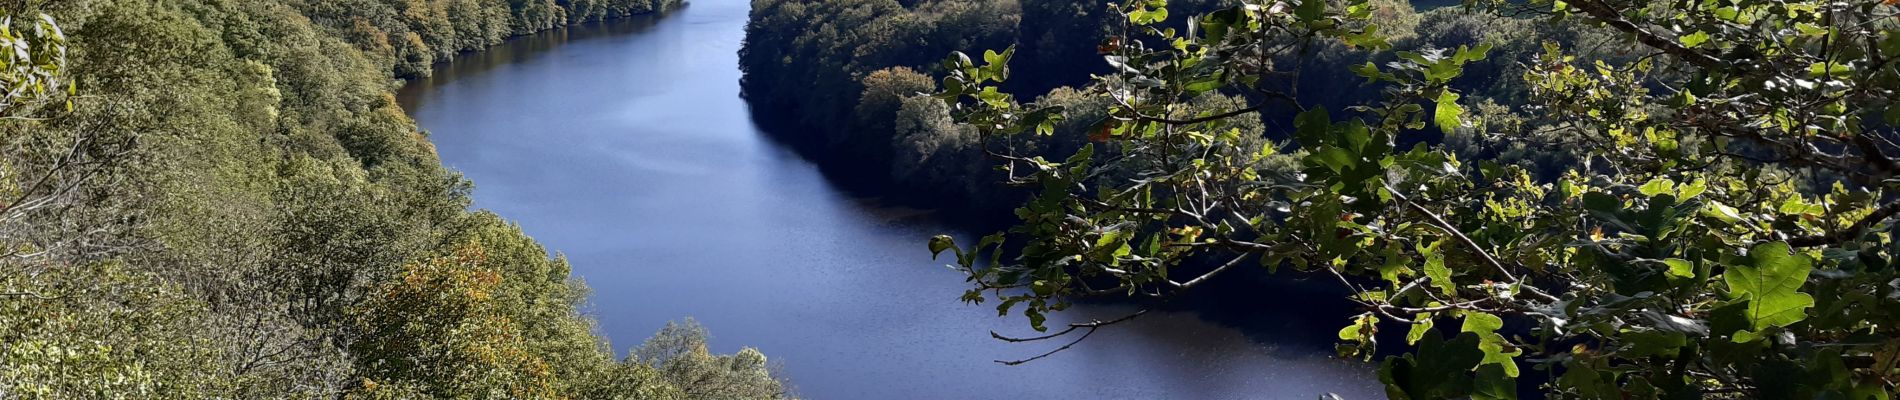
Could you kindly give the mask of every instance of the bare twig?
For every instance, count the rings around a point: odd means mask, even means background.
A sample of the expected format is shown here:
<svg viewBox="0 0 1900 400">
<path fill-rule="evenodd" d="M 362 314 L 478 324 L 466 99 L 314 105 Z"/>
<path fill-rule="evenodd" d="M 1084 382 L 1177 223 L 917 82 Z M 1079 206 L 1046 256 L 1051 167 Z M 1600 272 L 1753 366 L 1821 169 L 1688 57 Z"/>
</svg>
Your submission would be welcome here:
<svg viewBox="0 0 1900 400">
<path fill-rule="evenodd" d="M 998 364 L 1011 365 L 1019 365 L 1047 357 L 1054 354 L 1067 350 L 1089 337 L 1097 330 L 1103 327 L 1132 320 L 1149 312 L 1147 308 L 1112 320 L 1096 320 L 1086 323 L 1072 323 L 1065 329 L 1056 333 L 1036 337 L 1018 338 L 1005 336 L 992 331 L 991 334 L 993 338 L 1009 342 L 1024 342 L 1045 340 L 1067 335 L 1078 330 L 1083 330 L 1083 334 L 1075 340 L 1071 341 L 1060 347 L 1033 357 L 1013 361 L 995 360 Z"/>
</svg>

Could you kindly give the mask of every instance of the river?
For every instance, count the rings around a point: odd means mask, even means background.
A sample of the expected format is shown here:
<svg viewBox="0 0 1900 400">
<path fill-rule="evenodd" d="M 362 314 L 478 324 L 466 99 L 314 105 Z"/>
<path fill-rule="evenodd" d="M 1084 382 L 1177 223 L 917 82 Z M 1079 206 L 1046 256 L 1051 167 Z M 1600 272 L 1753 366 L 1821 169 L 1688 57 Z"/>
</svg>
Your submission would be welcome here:
<svg viewBox="0 0 1900 400">
<path fill-rule="evenodd" d="M 1038 399 L 1105 398 L 1312 399 L 1329 391 L 1353 399 L 1383 398 L 1370 364 L 1333 359 L 1321 345 L 1276 343 L 1273 332 L 1245 332 L 1186 313 L 1156 313 L 1102 330 L 1070 350 L 1020 366 L 1002 366 L 992 360 L 1026 358 L 1057 347 L 1063 342 L 1008 344 L 990 338 L 990 330 L 1019 335 L 1033 334 L 1022 317 L 998 318 L 993 304 L 969 305 L 956 300 L 966 287 L 960 274 L 929 258 L 924 239 L 946 230 L 926 211 L 889 206 L 836 188 L 812 163 L 757 130 L 739 93 L 737 57 L 749 5 L 743 0 L 694 0 L 692 5 L 661 18 L 635 18 L 525 37 L 438 67 L 434 77 L 409 83 L 401 92 L 401 102 L 433 140 L 443 161 L 475 182 L 474 205 L 516 221 L 541 243 L 566 256 L 593 291 L 587 309 L 622 355 L 668 321 L 692 316 L 711 330 L 713 351 L 727 353 L 756 346 L 783 369 L 801 396 L 817 399 Z M 1088 305 L 1051 317 L 1051 327 L 1075 320 L 1118 316 L 1131 311 L 1127 306 Z M 1311 328 L 1325 334 L 1347 322 Z"/>
</svg>

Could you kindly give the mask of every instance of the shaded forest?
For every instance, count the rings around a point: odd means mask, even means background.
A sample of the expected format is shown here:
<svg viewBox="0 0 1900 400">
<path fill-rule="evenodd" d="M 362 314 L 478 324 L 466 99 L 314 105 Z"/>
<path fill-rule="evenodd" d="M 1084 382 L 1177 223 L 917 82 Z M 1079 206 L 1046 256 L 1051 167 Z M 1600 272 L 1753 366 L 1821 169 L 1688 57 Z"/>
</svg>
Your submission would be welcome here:
<svg viewBox="0 0 1900 400">
<path fill-rule="evenodd" d="M 756 0 L 741 63 L 746 75 L 743 88 L 765 128 L 833 165 L 847 178 L 865 182 L 912 203 L 989 215 L 1006 215 L 1027 195 L 995 184 L 1005 179 L 978 150 L 976 133 L 953 123 L 948 108 L 924 96 L 937 91 L 946 67 L 941 56 L 953 51 L 1014 48 L 1009 79 L 1000 86 L 1019 100 L 1060 106 L 1074 114 L 1054 124 L 1057 134 L 996 144 L 1051 158 L 1075 152 L 1111 105 L 1080 94 L 1097 77 L 1114 71 L 1097 51 L 1123 18 L 1105 3 L 1031 0 L 941 1 L 852 0 L 846 1 Z M 1476 112 L 1488 114 L 1487 125 L 1449 134 L 1434 132 L 1410 141 L 1446 141 L 1467 156 L 1534 165 L 1554 172 L 1568 158 L 1531 149 L 1527 143 L 1495 139 L 1524 132 L 1522 121 L 1532 118 L 1517 108 L 1527 100 L 1526 87 L 1514 81 L 1550 40 L 1576 46 L 1586 57 L 1613 61 L 1637 56 L 1618 48 L 1611 33 L 1584 23 L 1543 21 L 1525 17 L 1507 17 L 1451 4 L 1369 1 L 1369 18 L 1395 50 L 1451 49 L 1491 42 L 1491 57 L 1467 65 L 1455 83 L 1483 88 L 1465 98 Z M 1353 73 L 1352 66 L 1393 62 L 1396 52 L 1356 48 L 1339 43 L 1316 43 L 1300 56 L 1285 56 L 1275 62 L 1301 65 L 1302 74 L 1284 84 L 1285 92 L 1311 103 L 1355 104 L 1379 98 L 1383 87 Z M 1295 115 L 1285 109 L 1257 114 L 1258 123 L 1242 127 L 1242 137 L 1284 140 Z M 1210 92 L 1195 100 L 1197 110 L 1224 109 L 1260 101 L 1260 94 Z M 1224 7 L 1231 1 L 1171 1 L 1168 7 L 1177 16 L 1200 15 Z"/>
</svg>

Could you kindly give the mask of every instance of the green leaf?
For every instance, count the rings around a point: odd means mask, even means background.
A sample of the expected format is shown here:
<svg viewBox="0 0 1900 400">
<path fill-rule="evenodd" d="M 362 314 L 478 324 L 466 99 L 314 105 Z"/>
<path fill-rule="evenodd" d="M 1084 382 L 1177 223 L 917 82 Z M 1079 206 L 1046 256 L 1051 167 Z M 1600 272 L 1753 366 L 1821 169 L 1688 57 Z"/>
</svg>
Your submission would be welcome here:
<svg viewBox="0 0 1900 400">
<path fill-rule="evenodd" d="M 1367 145 L 1371 143 L 1372 133 L 1362 120 L 1352 118 L 1335 125 L 1335 129 L 1332 136 L 1336 141 L 1355 153 L 1363 153 Z M 1377 154 L 1368 155 L 1373 158 L 1384 155 L 1382 151 Z"/>
<path fill-rule="evenodd" d="M 1434 121 L 1441 131 L 1448 134 L 1455 132 L 1456 128 L 1463 126 L 1462 116 L 1465 110 L 1456 102 L 1461 96 L 1447 89 L 1441 93 L 1436 102 L 1436 110 L 1434 114 Z"/>
<path fill-rule="evenodd" d="M 1353 357 L 1363 355 L 1370 358 L 1373 349 L 1376 345 L 1375 337 L 1379 318 L 1368 313 L 1356 317 L 1353 323 L 1343 328 L 1337 333 L 1342 344 L 1339 348 L 1341 357 Z"/>
<path fill-rule="evenodd" d="M 1324 107 L 1315 107 L 1298 115 L 1295 120 L 1296 132 L 1296 139 L 1302 148 L 1316 148 L 1321 146 L 1326 142 L 1331 130 L 1331 120 Z"/>
<path fill-rule="evenodd" d="M 1639 191 L 1646 196 L 1653 196 L 1666 193 L 1673 194 L 1675 191 L 1675 183 L 1667 178 L 1657 178 L 1639 187 Z"/>
<path fill-rule="evenodd" d="M 1749 251 L 1749 265 L 1731 266 L 1724 275 L 1724 280 L 1731 291 L 1748 304 L 1744 314 L 1752 330 L 1759 331 L 1773 327 L 1787 326 L 1807 318 L 1804 311 L 1814 305 L 1814 300 L 1810 295 L 1798 291 L 1805 283 L 1813 268 L 1813 260 L 1806 255 L 1793 253 L 1789 245 L 1783 241 L 1758 245 Z"/>
<path fill-rule="evenodd" d="M 1240 22 L 1242 18 L 1246 15 L 1241 7 L 1232 7 L 1211 13 L 1203 17 L 1200 26 L 1209 45 L 1218 45 L 1226 38 L 1232 26 Z"/>
<path fill-rule="evenodd" d="M 1503 337 L 1495 332 L 1504 326 L 1503 319 L 1495 315 L 1478 312 L 1466 312 L 1464 316 L 1464 321 L 1460 331 L 1478 335 L 1480 339 L 1479 349 L 1485 354 L 1482 364 L 1491 365 L 1496 365 L 1501 368 L 1504 375 L 1514 378 L 1518 376 L 1519 371 L 1513 358 L 1523 351 L 1510 348 Z"/>
<path fill-rule="evenodd" d="M 1708 33 L 1701 31 L 1697 31 L 1692 33 L 1680 36 L 1679 39 L 1683 46 L 1690 48 L 1695 48 L 1705 43 L 1710 39 L 1710 35 Z"/>
<path fill-rule="evenodd" d="M 1890 400 L 1890 395 L 1880 382 L 1879 380 L 1864 380 L 1857 383 L 1850 391 L 1847 398 L 1855 400 Z"/>
<path fill-rule="evenodd" d="M 1819 215 L 1826 213 L 1826 208 L 1820 205 L 1807 202 L 1800 196 L 1792 196 L 1782 203 L 1778 209 L 1779 213 L 1790 215 L 1802 215 L 1806 214 Z"/>
<path fill-rule="evenodd" d="M 1379 26 L 1375 25 L 1369 25 L 1359 32 L 1352 32 L 1341 35 L 1340 40 L 1349 46 L 1372 50 L 1386 48 L 1391 46 L 1386 40 L 1384 36 L 1378 34 Z"/>
<path fill-rule="evenodd" d="M 1367 78 L 1366 82 L 1369 83 L 1376 81 L 1383 76 L 1378 67 L 1373 63 L 1369 61 L 1366 63 L 1349 67 L 1349 70 L 1355 74 Z"/>
<path fill-rule="evenodd" d="M 1424 269 L 1426 274 L 1430 279 L 1431 285 L 1438 288 L 1447 296 L 1455 295 L 1456 285 L 1451 279 L 1451 271 L 1445 264 L 1444 255 L 1438 251 L 1440 245 L 1436 243 L 1428 248 Z"/>
<path fill-rule="evenodd" d="M 1047 329 L 1045 325 L 1046 317 L 1043 313 L 1037 310 L 1033 306 L 1025 309 L 1024 315 L 1030 320 L 1032 328 L 1040 332 L 1046 331 Z"/>
<path fill-rule="evenodd" d="M 1574 359 L 1564 364 L 1567 370 L 1557 381 L 1558 384 L 1576 393 L 1576 398 L 1606 400 L 1622 398 L 1620 389 L 1612 382 L 1586 362 L 1578 359 Z"/>
<path fill-rule="evenodd" d="M 1467 332 L 1478 333 L 1481 337 L 1485 335 L 1492 334 L 1497 330 L 1503 328 L 1503 322 L 1501 318 L 1495 315 L 1475 312 L 1465 313 L 1461 328 L 1461 332 Z"/>
<path fill-rule="evenodd" d="M 933 237 L 929 241 L 929 247 L 933 256 L 933 260 L 945 250 L 955 248 L 954 239 L 947 235 L 938 235 Z"/>
<path fill-rule="evenodd" d="M 1713 218 L 1729 224 L 1734 224 L 1741 221 L 1742 217 L 1736 209 L 1718 202 L 1710 201 L 1704 208 L 1702 212 L 1702 216 Z"/>
<path fill-rule="evenodd" d="M 1680 183 L 1676 185 L 1675 190 L 1676 197 L 1680 200 L 1688 200 L 1694 198 L 1707 191 L 1707 181 L 1701 179 L 1693 181 Z"/>
<path fill-rule="evenodd" d="M 1056 288 L 1054 284 L 1046 280 L 1034 280 L 1031 285 L 1032 292 L 1039 296 L 1045 297 L 1050 296 L 1055 292 Z"/>
<path fill-rule="evenodd" d="M 1853 71 L 1853 67 L 1847 64 L 1827 62 L 1829 63 L 1812 63 L 1808 69 L 1809 77 L 1814 78 L 1830 77 L 1841 78 L 1851 75 Z"/>
<path fill-rule="evenodd" d="M 1602 213 L 1615 214 L 1621 211 L 1622 207 L 1622 201 L 1616 197 L 1607 193 L 1597 192 L 1585 192 L 1582 197 L 1583 206 L 1587 210 Z"/>
<path fill-rule="evenodd" d="M 1380 380 L 1387 385 L 1386 390 L 1389 398 L 1412 399 L 1419 400 L 1453 398 L 1468 396 L 1472 388 L 1472 371 L 1478 367 L 1483 359 L 1483 353 L 1478 350 L 1479 340 L 1477 335 L 1466 333 L 1447 341 L 1437 334 L 1427 334 L 1418 342 L 1414 353 L 1385 359 L 1380 372 Z"/>
<path fill-rule="evenodd" d="M 1698 99 L 1696 95 L 1688 91 L 1683 91 L 1671 97 L 1665 101 L 1665 104 L 1672 107 L 1686 107 L 1691 106 L 1697 103 Z"/>
<path fill-rule="evenodd" d="M 1407 345 L 1415 345 L 1427 334 L 1433 331 L 1434 327 L 1434 321 L 1430 314 L 1420 313 L 1414 320 L 1416 321 L 1408 332 L 1407 337 Z"/>
<path fill-rule="evenodd" d="M 1335 173 L 1340 173 L 1355 166 L 1355 155 L 1343 148 L 1330 146 L 1316 149 L 1308 158 L 1330 169 Z"/>
<path fill-rule="evenodd" d="M 1302 0 L 1300 4 L 1295 11 L 1296 15 L 1300 21 L 1307 22 L 1314 22 L 1324 17 L 1327 0 Z"/>
<path fill-rule="evenodd" d="M 1670 278 L 1687 279 L 1696 277 L 1693 263 L 1687 260 L 1671 258 L 1663 261 L 1668 268 L 1667 273 Z"/>
<path fill-rule="evenodd" d="M 1461 46 L 1454 54 L 1452 62 L 1454 67 L 1460 67 L 1464 64 L 1469 62 L 1480 61 L 1486 58 L 1489 51 L 1493 48 L 1492 43 L 1481 43 L 1475 47 L 1471 47 Z"/>
<path fill-rule="evenodd" d="M 1483 365 L 1478 368 L 1475 378 L 1471 398 L 1475 400 L 1517 400 L 1517 386 L 1513 374 L 1500 365 Z"/>
<path fill-rule="evenodd" d="M 1402 275 L 1410 275 L 1414 273 L 1409 267 L 1410 257 L 1402 253 L 1402 246 L 1395 241 L 1388 244 L 1382 253 L 1385 262 L 1381 263 L 1377 268 L 1381 278 L 1393 284 L 1395 287 L 1401 285 L 1400 279 Z"/>
<path fill-rule="evenodd" d="M 1687 337 L 1683 333 L 1659 330 L 1622 331 L 1622 340 L 1625 346 L 1623 354 L 1630 357 L 1640 357 L 1659 356 L 1673 358 L 1679 354 L 1679 349 L 1687 344 Z"/>
<path fill-rule="evenodd" d="M 1155 8 L 1151 9 L 1144 7 L 1128 13 L 1128 17 L 1129 21 L 1137 25 L 1148 25 L 1158 23 L 1166 20 L 1168 15 L 1168 10 L 1165 8 Z"/>
</svg>

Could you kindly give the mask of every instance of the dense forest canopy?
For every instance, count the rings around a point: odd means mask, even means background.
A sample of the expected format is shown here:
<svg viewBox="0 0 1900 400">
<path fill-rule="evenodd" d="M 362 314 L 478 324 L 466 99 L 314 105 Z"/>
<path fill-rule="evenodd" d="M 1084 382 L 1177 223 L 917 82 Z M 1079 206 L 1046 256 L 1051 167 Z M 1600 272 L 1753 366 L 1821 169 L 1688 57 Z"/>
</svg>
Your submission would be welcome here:
<svg viewBox="0 0 1900 400">
<path fill-rule="evenodd" d="M 1044 327 L 1045 316 L 1087 298 L 1159 303 L 1247 270 L 1289 270 L 1346 291 L 1361 310 L 1339 330 L 1341 356 L 1381 360 L 1381 380 L 1392 398 L 1706 398 L 1889 398 L 1900 375 L 1895 223 L 1900 79 L 1900 10 L 1892 1 L 1810 2 L 1731 0 L 1664 2 L 1605 0 L 1426 4 L 1375 0 L 1241 1 L 833 1 L 757 0 L 744 60 L 748 97 L 792 111 L 780 131 L 871 171 L 890 171 L 890 184 L 932 195 L 939 204 L 1015 212 L 1015 227 L 970 245 L 934 238 L 930 250 L 953 258 L 974 284 L 963 301 L 996 301 L 999 312 L 1025 314 L 1039 334 L 1006 341 L 1078 341 L 1095 330 L 1140 316 Z M 923 60 L 893 49 L 931 51 L 973 44 L 944 59 Z M 821 76 L 825 85 L 786 84 L 781 76 Z"/>
<path fill-rule="evenodd" d="M 718 399 L 783 397 L 785 390 L 756 349 L 723 356 L 707 352 L 705 330 L 692 322 L 670 326 L 620 360 L 579 308 L 587 293 L 568 265 L 499 216 L 468 209 L 470 184 L 439 164 L 428 140 L 394 102 L 395 78 L 426 74 L 431 64 L 517 35 L 669 7 L 671 1 L 330 0 L 71 0 L 7 2 L 0 57 L 0 167 L 0 397 L 32 399 L 119 398 L 653 398 Z"/>
</svg>

